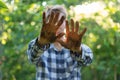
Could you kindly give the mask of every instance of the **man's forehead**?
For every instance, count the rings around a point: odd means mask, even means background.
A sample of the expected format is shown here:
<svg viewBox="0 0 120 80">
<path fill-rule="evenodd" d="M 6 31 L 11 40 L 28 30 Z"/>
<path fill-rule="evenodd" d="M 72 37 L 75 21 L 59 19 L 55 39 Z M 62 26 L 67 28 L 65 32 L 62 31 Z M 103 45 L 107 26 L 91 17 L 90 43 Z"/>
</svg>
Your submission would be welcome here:
<svg viewBox="0 0 120 80">
<path fill-rule="evenodd" d="M 59 13 L 59 15 L 64 16 L 66 15 L 62 12 L 58 11 L 53 11 L 50 13 L 54 12 L 52 13 L 57 14 Z"/>
</svg>

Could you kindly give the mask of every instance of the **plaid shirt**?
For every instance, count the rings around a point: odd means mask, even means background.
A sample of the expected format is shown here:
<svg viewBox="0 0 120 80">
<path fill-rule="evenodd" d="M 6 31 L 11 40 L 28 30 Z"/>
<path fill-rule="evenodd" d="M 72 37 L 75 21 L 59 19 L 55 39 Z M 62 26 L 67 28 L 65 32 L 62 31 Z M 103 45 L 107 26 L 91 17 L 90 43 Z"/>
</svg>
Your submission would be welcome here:
<svg viewBox="0 0 120 80">
<path fill-rule="evenodd" d="M 82 55 L 81 55 L 78 53 L 71 51 L 70 50 L 63 47 L 61 51 L 58 51 L 54 46 L 54 44 L 49 44 L 42 47 L 38 47 L 40 46 L 38 45 L 36 40 L 38 39 L 33 39 L 35 40 L 32 40 L 29 44 L 27 52 L 29 60 L 36 65 L 37 71 L 36 76 L 36 80 L 81 80 L 81 75 L 80 70 L 82 66 L 84 66 L 88 65 L 92 62 L 93 54 L 90 48 L 87 46 L 83 44 L 81 45 L 82 51 Z"/>
</svg>

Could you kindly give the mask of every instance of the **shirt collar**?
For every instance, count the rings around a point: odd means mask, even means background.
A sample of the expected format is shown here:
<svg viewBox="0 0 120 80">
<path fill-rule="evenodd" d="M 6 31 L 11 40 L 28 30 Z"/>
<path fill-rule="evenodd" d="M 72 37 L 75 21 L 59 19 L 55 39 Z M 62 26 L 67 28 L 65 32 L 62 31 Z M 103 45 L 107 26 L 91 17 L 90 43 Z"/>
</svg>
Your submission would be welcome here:
<svg viewBox="0 0 120 80">
<path fill-rule="evenodd" d="M 51 45 L 50 43 L 50 48 L 52 48 L 56 51 L 58 51 L 58 49 L 54 46 L 53 42 Z M 62 47 L 61 51 L 65 48 L 63 47 Z"/>
</svg>

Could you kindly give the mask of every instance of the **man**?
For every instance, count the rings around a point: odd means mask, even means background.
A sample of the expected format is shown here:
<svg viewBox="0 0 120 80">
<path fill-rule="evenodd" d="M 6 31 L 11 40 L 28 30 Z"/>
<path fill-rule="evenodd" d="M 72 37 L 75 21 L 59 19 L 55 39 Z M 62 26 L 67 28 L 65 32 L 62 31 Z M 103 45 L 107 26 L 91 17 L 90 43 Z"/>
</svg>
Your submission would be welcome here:
<svg viewBox="0 0 120 80">
<path fill-rule="evenodd" d="M 70 24 L 70 26 L 67 20 L 65 20 L 66 16 L 66 11 L 63 6 L 56 5 L 46 10 L 48 11 L 44 12 L 43 13 L 43 23 L 40 35 L 35 39 L 30 42 L 28 48 L 27 53 L 29 58 L 31 62 L 35 64 L 37 69 L 36 78 L 36 80 L 81 80 L 81 76 L 80 71 L 81 67 L 84 66 L 89 65 L 92 61 L 93 55 L 91 49 L 87 46 L 83 44 L 81 44 L 82 38 L 85 32 L 86 32 L 86 28 L 81 32 L 79 34 L 79 23 L 73 21 L 75 20 L 71 19 Z M 66 33 L 65 31 L 66 28 Z"/>
</svg>

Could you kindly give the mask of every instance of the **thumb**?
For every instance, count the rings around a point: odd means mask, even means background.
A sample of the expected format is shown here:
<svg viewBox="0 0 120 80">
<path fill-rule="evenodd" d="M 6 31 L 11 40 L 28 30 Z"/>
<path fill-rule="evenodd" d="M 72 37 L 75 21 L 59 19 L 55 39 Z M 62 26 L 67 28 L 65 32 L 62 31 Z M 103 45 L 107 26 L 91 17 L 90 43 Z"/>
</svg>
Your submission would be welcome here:
<svg viewBox="0 0 120 80">
<path fill-rule="evenodd" d="M 56 38 L 58 38 L 58 39 L 62 37 L 64 34 L 65 36 L 65 33 L 61 33 L 57 35 Z"/>
</svg>

